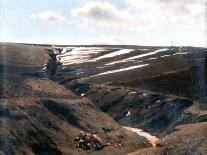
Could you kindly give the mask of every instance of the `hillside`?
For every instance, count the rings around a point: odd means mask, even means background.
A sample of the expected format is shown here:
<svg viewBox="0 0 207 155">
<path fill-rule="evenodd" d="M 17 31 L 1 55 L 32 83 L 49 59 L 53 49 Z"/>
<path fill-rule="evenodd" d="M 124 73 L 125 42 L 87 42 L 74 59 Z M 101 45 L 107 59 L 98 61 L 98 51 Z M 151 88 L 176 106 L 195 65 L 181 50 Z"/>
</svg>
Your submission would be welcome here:
<svg viewBox="0 0 207 155">
<path fill-rule="evenodd" d="M 1 154 L 104 154 L 148 154 L 149 152 L 153 154 L 191 154 L 198 153 L 203 154 L 207 153 L 205 135 L 207 118 L 206 85 L 206 72 L 205 68 L 206 62 L 206 49 L 193 47 L 166 47 L 134 46 L 74 46 L 56 47 L 56 51 L 48 45 L 14 44 L 10 44 L 0 43 L 0 81 L 1 85 L 0 92 L 0 119 L 1 124 L 0 137 L 1 141 L 0 146 Z M 77 147 L 77 143 L 73 140 L 80 131 L 95 133 L 100 137 L 105 144 L 110 143 L 119 144 L 118 147 L 108 146 L 100 150 L 84 150 Z M 148 138 L 154 138 L 153 142 Z M 196 139 L 194 135 L 199 135 Z"/>
<path fill-rule="evenodd" d="M 55 74 L 51 78 L 55 81 L 63 85 L 67 88 L 74 91 L 77 95 L 90 98 L 97 107 L 110 116 L 117 122 L 123 126 L 131 127 L 134 131 L 141 129 L 144 131 L 156 136 L 161 139 L 168 136 L 169 141 L 173 138 L 169 134 L 174 133 L 179 125 L 195 127 L 207 121 L 206 100 L 206 49 L 193 47 L 168 47 L 118 46 L 106 46 L 102 47 L 98 47 L 66 47 L 56 56 L 61 65 L 57 69 Z M 205 145 L 202 145 L 202 149 L 201 154 L 206 154 Z M 198 143 L 206 144 L 206 141 L 198 139 Z M 170 152 L 179 152 L 175 146 Z M 187 138 L 187 135 L 181 134 L 183 139 Z M 181 142 L 181 147 L 186 147 Z M 166 150 L 162 145 L 161 150 Z M 200 134 L 204 133 L 203 129 Z M 192 150 L 196 151 L 196 147 Z M 157 153 L 162 155 L 162 152 Z M 147 151 L 149 149 L 143 149 Z"/>
<path fill-rule="evenodd" d="M 152 146 L 146 139 L 120 127 L 115 121 L 95 107 L 93 103 L 87 98 L 81 98 L 66 88 L 50 80 L 44 72 L 42 72 L 42 69 L 47 62 L 48 56 L 44 48 L 46 47 L 16 44 L 2 44 L 0 45 L 1 81 L 1 102 L 0 114 L 1 124 L 0 137 L 1 141 L 0 146 L 1 154 L 52 154 L 96 154 L 97 151 L 85 151 L 76 147 L 77 144 L 73 141 L 76 135 L 82 130 L 88 132 L 96 132 L 102 139 L 105 143 L 109 142 L 121 144 L 123 146 L 118 149 L 111 147 L 107 147 L 98 152 L 102 154 L 124 154 L 137 149 Z M 110 132 L 104 132 L 103 128 L 111 128 L 114 130 Z"/>
</svg>

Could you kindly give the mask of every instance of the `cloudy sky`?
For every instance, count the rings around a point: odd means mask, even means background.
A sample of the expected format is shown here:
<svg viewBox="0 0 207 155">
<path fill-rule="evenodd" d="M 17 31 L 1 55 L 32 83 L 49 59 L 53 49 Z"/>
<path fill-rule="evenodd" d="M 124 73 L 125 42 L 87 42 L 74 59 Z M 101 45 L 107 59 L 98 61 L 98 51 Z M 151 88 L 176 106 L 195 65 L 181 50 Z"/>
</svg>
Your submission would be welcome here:
<svg viewBox="0 0 207 155">
<path fill-rule="evenodd" d="M 148 45 L 170 45 L 173 40 L 175 45 L 206 46 L 206 24 L 205 9 L 207 0 L 95 0 L 14 0 L 0 0 L 0 41 L 17 42 L 40 43 L 74 44 L 125 44 Z"/>
</svg>

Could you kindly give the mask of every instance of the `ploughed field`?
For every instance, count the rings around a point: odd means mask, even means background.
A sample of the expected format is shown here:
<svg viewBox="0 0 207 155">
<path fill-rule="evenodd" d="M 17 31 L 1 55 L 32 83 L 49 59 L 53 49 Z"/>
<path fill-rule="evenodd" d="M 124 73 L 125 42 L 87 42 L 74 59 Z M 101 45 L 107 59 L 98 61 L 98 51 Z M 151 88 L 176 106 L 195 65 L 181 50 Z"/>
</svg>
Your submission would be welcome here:
<svg viewBox="0 0 207 155">
<path fill-rule="evenodd" d="M 206 138 L 207 122 L 206 71 L 206 49 L 194 47 L 161 47 L 139 46 L 72 46 L 56 47 L 56 51 L 48 45 L 11 44 L 1 43 L 0 50 L 0 154 L 108 154 L 206 154 L 207 142 Z M 102 139 L 104 143 L 111 143 L 122 144 L 117 148 L 109 146 L 101 150 L 90 150 L 86 151 L 76 147 L 77 145 L 73 139 L 81 130 L 92 133 L 96 133 Z"/>
</svg>

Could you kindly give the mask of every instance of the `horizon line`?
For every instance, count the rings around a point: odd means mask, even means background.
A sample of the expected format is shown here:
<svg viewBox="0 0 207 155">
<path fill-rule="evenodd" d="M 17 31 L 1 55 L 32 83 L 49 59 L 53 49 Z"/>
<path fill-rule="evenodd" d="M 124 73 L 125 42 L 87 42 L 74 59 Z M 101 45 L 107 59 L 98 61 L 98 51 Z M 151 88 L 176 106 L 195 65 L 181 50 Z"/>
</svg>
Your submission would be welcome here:
<svg viewBox="0 0 207 155">
<path fill-rule="evenodd" d="M 207 47 L 203 46 L 199 46 L 185 45 L 176 45 L 176 44 L 172 46 L 173 45 L 146 45 L 130 44 L 66 44 L 50 43 L 40 43 L 24 42 L 16 42 L 4 41 L 0 41 L 0 43 L 4 43 L 17 44 L 34 45 L 50 46 L 54 46 L 52 45 L 57 46 L 137 46 L 141 47 L 139 46 L 150 47 L 150 46 L 157 47 L 192 47 L 203 48 L 207 48 Z"/>
</svg>

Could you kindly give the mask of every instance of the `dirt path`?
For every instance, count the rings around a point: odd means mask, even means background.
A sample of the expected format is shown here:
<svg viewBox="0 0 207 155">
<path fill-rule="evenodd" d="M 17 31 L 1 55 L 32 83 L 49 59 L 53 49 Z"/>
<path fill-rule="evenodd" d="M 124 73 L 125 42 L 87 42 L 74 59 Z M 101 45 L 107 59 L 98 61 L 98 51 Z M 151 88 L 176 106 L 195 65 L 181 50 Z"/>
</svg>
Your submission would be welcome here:
<svg viewBox="0 0 207 155">
<path fill-rule="evenodd" d="M 159 139 L 157 137 L 152 135 L 148 133 L 143 131 L 143 130 L 135 128 L 127 127 L 124 126 L 123 128 L 124 128 L 138 134 L 139 135 L 144 137 L 153 145 L 151 146 L 156 146 L 156 141 Z"/>
</svg>

